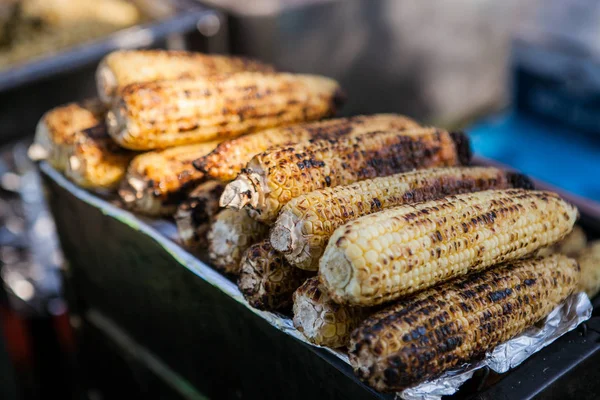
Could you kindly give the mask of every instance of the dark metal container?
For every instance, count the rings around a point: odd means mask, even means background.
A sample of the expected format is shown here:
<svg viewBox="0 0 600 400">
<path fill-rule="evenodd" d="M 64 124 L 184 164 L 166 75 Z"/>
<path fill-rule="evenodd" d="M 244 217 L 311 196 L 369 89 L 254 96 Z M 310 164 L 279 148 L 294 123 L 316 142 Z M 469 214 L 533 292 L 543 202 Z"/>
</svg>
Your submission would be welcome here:
<svg viewBox="0 0 600 400">
<path fill-rule="evenodd" d="M 42 163 L 41 170 L 50 208 L 54 216 L 68 267 L 65 271 L 71 308 L 76 315 L 127 349 L 145 349 L 135 352 L 142 363 L 152 366 L 176 393 L 186 398 L 269 398 L 303 399 L 310 398 L 355 399 L 394 398 L 375 392 L 357 380 L 349 365 L 332 352 L 308 345 L 296 338 L 297 332 L 288 325 L 274 323 L 273 314 L 256 310 L 247 304 L 234 284 L 188 253 L 156 229 L 157 224 L 140 219 L 73 185 L 46 164 Z M 454 398 L 556 398 L 552 394 L 568 392 L 584 399 L 600 390 L 597 369 L 583 373 L 581 368 L 599 360 L 600 318 L 594 318 L 580 328 L 567 334 L 529 359 L 516 369 L 502 376 L 483 372 L 467 383 Z M 589 234 L 599 236 L 598 214 L 589 216 L 590 208 L 583 206 L 582 215 Z"/>
</svg>

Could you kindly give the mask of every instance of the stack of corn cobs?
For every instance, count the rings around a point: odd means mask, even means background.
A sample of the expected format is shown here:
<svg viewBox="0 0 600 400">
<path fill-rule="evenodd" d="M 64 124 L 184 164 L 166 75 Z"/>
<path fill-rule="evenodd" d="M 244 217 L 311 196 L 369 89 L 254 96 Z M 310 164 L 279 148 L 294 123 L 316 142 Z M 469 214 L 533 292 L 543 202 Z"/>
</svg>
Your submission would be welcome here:
<svg viewBox="0 0 600 400">
<path fill-rule="evenodd" d="M 346 347 L 357 375 L 379 391 L 397 391 L 469 362 L 535 324 L 573 293 L 584 290 L 591 296 L 598 292 L 598 246 L 586 247 L 585 236 L 579 228 L 572 231 L 579 212 L 555 193 L 533 190 L 531 181 L 523 175 L 489 167 L 469 167 L 471 154 L 466 135 L 424 126 L 404 116 L 388 114 L 321 120 L 334 115 L 342 100 L 337 82 L 323 77 L 281 73 L 262 63 L 231 57 L 160 51 L 125 51 L 109 54 L 97 69 L 99 100 L 63 106 L 48 112 L 40 121 L 35 142 L 47 160 L 80 186 L 96 190 L 116 190 L 125 208 L 151 216 L 174 216 L 183 246 L 196 253 L 208 251 L 212 266 L 237 280 L 241 291 L 252 306 L 269 311 L 293 311 L 294 325 L 313 343 L 334 348 Z M 581 257 L 581 268 L 576 260 L 560 253 Z"/>
</svg>

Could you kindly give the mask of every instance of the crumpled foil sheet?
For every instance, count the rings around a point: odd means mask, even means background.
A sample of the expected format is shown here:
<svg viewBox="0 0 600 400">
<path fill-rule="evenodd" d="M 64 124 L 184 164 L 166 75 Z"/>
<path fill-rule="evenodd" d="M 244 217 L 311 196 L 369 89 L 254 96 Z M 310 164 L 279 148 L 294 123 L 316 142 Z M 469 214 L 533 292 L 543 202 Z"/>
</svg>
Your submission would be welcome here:
<svg viewBox="0 0 600 400">
<path fill-rule="evenodd" d="M 551 343 L 564 334 L 574 329 L 581 323 L 591 317 L 593 307 L 588 297 L 585 293 L 572 294 L 562 305 L 557 307 L 547 316 L 545 320 L 530 328 L 520 335 L 498 346 L 492 351 L 486 354 L 484 359 L 476 363 L 466 365 L 459 369 L 447 372 L 435 380 L 425 382 L 417 386 L 405 390 L 397 394 L 397 398 L 408 400 L 437 400 L 446 395 L 453 395 L 464 382 L 471 378 L 476 371 L 487 366 L 492 370 L 498 373 L 504 373 L 520 364 L 530 356 Z"/>
<path fill-rule="evenodd" d="M 518 365 L 530 356 L 591 317 L 593 306 L 585 293 L 571 295 L 561 306 L 554 309 L 546 319 L 517 337 L 499 346 L 481 361 L 444 374 L 436 380 L 426 382 L 397 394 L 396 397 L 407 400 L 438 400 L 441 396 L 454 394 L 462 384 L 473 376 L 474 372 L 486 366 L 501 374 Z M 320 348 L 336 356 L 344 362 L 350 364 L 347 352 L 311 344 L 294 326 L 291 319 L 279 313 L 259 310 L 249 305 L 235 283 L 229 280 L 195 256 L 189 253 L 177 244 L 175 227 L 172 221 L 148 219 L 134 215 L 76 186 L 46 164 L 41 162 L 40 168 L 56 182 L 68 190 L 80 199 L 100 209 L 104 213 L 144 233 L 154 239 L 182 264 L 206 281 L 218 288 L 281 331 L 311 346 Z"/>
</svg>

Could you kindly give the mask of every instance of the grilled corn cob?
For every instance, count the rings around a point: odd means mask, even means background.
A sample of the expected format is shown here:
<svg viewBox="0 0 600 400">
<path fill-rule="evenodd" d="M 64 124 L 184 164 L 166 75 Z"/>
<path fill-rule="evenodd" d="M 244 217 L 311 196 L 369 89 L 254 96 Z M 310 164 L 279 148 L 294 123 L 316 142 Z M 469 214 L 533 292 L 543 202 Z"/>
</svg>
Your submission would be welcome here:
<svg viewBox="0 0 600 400">
<path fill-rule="evenodd" d="M 148 50 L 123 50 L 110 53 L 101 61 L 96 72 L 96 80 L 99 97 L 105 103 L 110 104 L 114 96 L 118 94 L 121 89 L 128 85 L 133 83 L 152 82 L 162 80 L 174 80 L 182 78 L 188 78 L 203 77 L 220 74 L 226 74 L 244 71 L 272 72 L 274 70 L 271 66 L 255 61 L 238 57 L 202 54 L 182 51 Z"/>
<path fill-rule="evenodd" d="M 594 241 L 578 253 L 577 260 L 581 268 L 581 275 L 579 287 L 579 291 L 585 291 L 588 295 L 591 298 L 595 297 L 600 290 L 600 241 Z"/>
<path fill-rule="evenodd" d="M 575 291 L 579 275 L 579 268 L 575 260 L 562 255 L 555 255 L 544 258 L 528 259 L 502 265 L 487 271 L 466 276 L 420 293 L 399 302 L 365 320 L 352 334 L 349 353 L 350 361 L 358 377 L 379 391 L 397 391 L 435 377 L 445 371 L 459 366 L 483 355 L 498 345 L 514 337 L 545 317 Z"/>
<path fill-rule="evenodd" d="M 246 251 L 240 263 L 240 274 L 238 280 L 238 287 L 250 305 L 260 309 L 272 311 L 286 308 L 291 304 L 293 292 L 308 278 L 314 274 L 293 267 L 286 262 L 281 255 L 273 250 L 267 240 L 263 240 L 249 247 Z"/>
<path fill-rule="evenodd" d="M 541 249 L 537 254 L 539 256 L 545 256 L 557 253 L 564 254 L 571 257 L 574 257 L 586 247 L 587 243 L 587 238 L 585 233 L 581 227 L 577 225 L 575 225 L 572 231 L 562 240 L 549 247 Z"/>
<path fill-rule="evenodd" d="M 34 151 L 39 155 L 35 158 L 44 158 L 56 169 L 62 172 L 67 168 L 69 153 L 72 149 L 75 139 L 76 133 L 82 130 L 98 125 L 101 121 L 104 115 L 104 109 L 102 105 L 97 99 L 85 101 L 81 103 L 72 103 L 55 108 L 45 113 L 37 125 L 34 141 L 34 146 L 38 146 L 40 151 Z"/>
<path fill-rule="evenodd" d="M 331 235 L 340 226 L 359 217 L 404 204 L 436 199 L 455 194 L 514 187 L 533 188 L 531 181 L 525 176 L 489 167 L 457 167 L 415 171 L 358 182 L 351 185 L 317 190 L 294 198 L 282 208 L 270 234 L 271 243 L 275 250 L 283 252 L 287 260 L 297 267 L 309 270 L 317 270 L 319 260 Z"/>
<path fill-rule="evenodd" d="M 178 208 L 174 216 L 178 231 L 179 237 L 182 242 L 188 249 L 193 250 L 208 247 L 207 234 L 213 219 L 219 211 L 219 206 L 218 201 L 224 187 L 224 184 L 214 180 L 205 182 L 196 187 L 182 203 Z"/>
<path fill-rule="evenodd" d="M 118 146 L 107 133 L 105 125 L 102 123 L 96 126 L 77 133 L 73 145 L 68 154 L 68 162 L 65 175 L 79 186 L 90 189 L 111 190 L 116 188 L 125 174 L 128 165 L 135 153 Z"/>
<path fill-rule="evenodd" d="M 176 210 L 177 206 L 185 197 L 194 186 L 204 178 L 204 174 L 196 170 L 192 165 L 193 160 L 211 151 L 219 143 L 215 141 L 204 143 L 177 147 L 159 151 L 150 152 L 136 156 L 130 164 L 125 178 L 122 183 L 118 193 L 124 202 L 125 206 L 137 212 L 149 215 L 172 215 Z"/>
<path fill-rule="evenodd" d="M 442 166 L 453 166 L 462 163 L 468 163 L 470 154 L 468 140 L 464 134 L 454 134 L 430 128 L 420 128 L 412 130 L 387 132 L 371 132 L 358 137 L 312 141 L 307 143 L 271 149 L 254 157 L 248 164 L 246 169 L 232 182 L 226 186 L 220 201 L 221 206 L 240 209 L 245 207 L 251 211 L 251 216 L 263 222 L 272 222 L 285 204 L 295 197 L 319 189 L 349 184 L 361 180 L 403 172 L 414 169 Z"/>
<path fill-rule="evenodd" d="M 132 84 L 123 89 L 108 113 L 107 118 L 110 133 L 119 144 L 127 148 L 141 150 L 161 148 L 233 137 L 243 134 L 272 127 L 319 119 L 334 114 L 339 98 L 340 88 L 334 80 L 317 76 L 285 74 L 268 74 L 243 72 L 226 76 Z"/>
<path fill-rule="evenodd" d="M 433 201 L 401 206 L 363 217 L 338 228 L 331 237 L 319 264 L 319 273 L 321 281 L 336 302 L 363 305 L 380 304 L 429 287 L 452 278 L 489 267 L 498 263 L 522 257 L 562 239 L 571 231 L 578 214 L 577 209 L 552 192 L 512 189 L 508 190 L 494 190 L 453 196 Z"/>
<path fill-rule="evenodd" d="M 357 116 L 349 118 L 341 118 L 270 129 L 250 134 L 221 143 L 214 151 L 194 162 L 194 166 L 205 173 L 210 177 L 224 181 L 230 181 L 234 179 L 254 156 L 272 147 L 295 143 L 313 139 L 325 139 L 346 136 L 353 137 L 369 132 L 384 130 L 399 130 L 419 127 L 418 123 L 404 116 L 392 114 L 377 114 L 366 116 Z"/>
<path fill-rule="evenodd" d="M 306 280 L 293 294 L 293 318 L 294 326 L 313 344 L 335 348 L 347 346 L 352 331 L 356 328 L 361 321 L 369 315 L 370 308 L 341 305 L 334 302 L 320 284 L 317 276 Z"/>
<path fill-rule="evenodd" d="M 264 239 L 268 230 L 266 226 L 250 218 L 244 210 L 236 210 L 226 209 L 218 213 L 212 225 L 208 234 L 209 252 L 209 258 L 214 267 L 223 272 L 235 275 L 239 274 L 241 258 L 248 247 L 257 242 Z"/>
</svg>

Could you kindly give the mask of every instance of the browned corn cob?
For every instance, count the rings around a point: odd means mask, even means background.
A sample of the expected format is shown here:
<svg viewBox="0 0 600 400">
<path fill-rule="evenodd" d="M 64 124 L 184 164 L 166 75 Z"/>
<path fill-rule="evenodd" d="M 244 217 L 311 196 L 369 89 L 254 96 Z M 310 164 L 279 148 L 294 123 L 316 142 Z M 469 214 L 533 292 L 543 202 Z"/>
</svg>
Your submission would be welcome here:
<svg viewBox="0 0 600 400">
<path fill-rule="evenodd" d="M 209 250 L 209 257 L 211 262 L 214 267 L 221 271 L 229 274 L 238 275 L 240 270 L 240 262 L 243 255 L 247 248 L 253 244 L 264 239 L 268 231 L 268 227 L 250 218 L 244 210 L 237 210 L 225 209 L 218 213 L 212 225 L 208 234 Z"/>
<path fill-rule="evenodd" d="M 483 355 L 495 347 L 519 334 L 546 316 L 575 291 L 579 276 L 579 268 L 575 260 L 558 254 L 544 258 L 529 259 L 502 265 L 487 271 L 470 275 L 424 291 L 397 303 L 365 320 L 352 334 L 349 353 L 350 361 L 358 377 L 379 391 L 398 391 L 439 375 Z"/>
<path fill-rule="evenodd" d="M 226 76 L 133 84 L 125 87 L 107 115 L 109 130 L 114 139 L 123 147 L 140 150 L 168 147 L 234 137 L 254 131 L 306 121 L 316 120 L 333 114 L 338 103 L 340 90 L 339 85 L 333 80 L 319 76 L 241 72 Z"/>
<path fill-rule="evenodd" d="M 90 189 L 111 190 L 116 189 L 125 174 L 130 161 L 135 156 L 134 152 L 119 147 L 108 134 L 105 125 L 102 123 L 96 126 L 77 133 L 73 146 L 69 152 L 68 162 L 65 175 L 79 186 Z"/>
<path fill-rule="evenodd" d="M 204 172 L 210 177 L 224 181 L 229 181 L 234 179 L 254 156 L 272 147 L 295 143 L 313 139 L 325 139 L 346 136 L 351 137 L 360 135 L 369 132 L 384 130 L 400 130 L 419 127 L 418 123 L 408 117 L 392 114 L 378 114 L 366 116 L 358 116 L 347 118 L 341 118 L 270 129 L 250 134 L 221 143 L 213 152 L 193 163 L 198 169 Z"/>
<path fill-rule="evenodd" d="M 577 209 L 552 192 L 511 189 L 507 190 L 495 190 L 451 196 L 442 199 L 397 207 L 360 218 L 338 228 L 332 236 L 319 264 L 320 279 L 336 302 L 363 305 L 380 304 L 429 287 L 452 278 L 489 267 L 498 263 L 523 257 L 562 239 L 571 231 L 578 214 Z"/>
<path fill-rule="evenodd" d="M 35 158 L 44 158 L 56 169 L 62 172 L 67 168 L 69 153 L 72 149 L 75 139 L 76 133 L 82 130 L 98 125 L 102 120 L 106 111 L 98 99 L 92 99 L 79 103 L 71 103 L 53 109 L 45 113 L 37 125 L 34 142 L 39 147 L 41 151 L 36 151 L 40 156 Z"/>
<path fill-rule="evenodd" d="M 196 250 L 200 248 L 204 248 L 208 246 L 207 236 L 211 223 L 213 219 L 219 211 L 219 198 L 224 187 L 222 182 L 212 180 L 203 183 L 196 187 L 182 203 L 178 208 L 174 216 L 178 231 L 179 236 L 184 246 L 191 250 Z"/>
<path fill-rule="evenodd" d="M 238 280 L 238 287 L 250 305 L 259 309 L 272 311 L 284 309 L 291 304 L 293 292 L 308 278 L 314 274 L 307 271 L 303 271 L 288 264 L 281 255 L 273 250 L 267 240 L 263 240 L 249 247 L 246 251 L 240 263 L 240 274 Z"/>
<path fill-rule="evenodd" d="M 579 291 L 585 291 L 588 295 L 591 298 L 595 297 L 600 290 L 600 239 L 591 243 L 577 254 L 577 260 L 581 268 L 581 275 L 579 287 Z"/>
<path fill-rule="evenodd" d="M 192 161 L 216 148 L 218 141 L 210 142 L 177 147 L 164 150 L 145 153 L 135 157 L 130 164 L 125 177 L 118 192 L 127 207 L 134 211 L 149 215 L 171 215 L 175 212 L 178 205 L 186 196 L 192 188 L 204 178 L 204 174 L 196 170 L 192 165 Z"/>
<path fill-rule="evenodd" d="M 99 97 L 105 103 L 110 104 L 114 96 L 124 87 L 133 83 L 150 82 L 162 80 L 174 80 L 182 78 L 188 78 L 201 77 L 245 71 L 273 72 L 272 66 L 255 61 L 239 57 L 212 55 L 182 51 L 150 50 L 122 50 L 110 53 L 101 61 L 96 72 L 96 80 Z"/>
<path fill-rule="evenodd" d="M 312 343 L 333 348 L 343 347 L 347 345 L 352 331 L 356 328 L 361 321 L 369 315 L 370 308 L 341 305 L 334 302 L 320 284 L 317 276 L 306 280 L 293 294 L 293 318 L 294 326 Z"/>
<path fill-rule="evenodd" d="M 351 185 L 317 190 L 294 198 L 282 208 L 270 234 L 271 243 L 275 250 L 283 252 L 289 262 L 297 267 L 309 270 L 317 270 L 319 260 L 334 230 L 346 223 L 362 216 L 404 204 L 437 199 L 449 195 L 493 189 L 502 189 L 514 187 L 533 188 L 531 181 L 525 176 L 490 167 L 458 167 L 421 170 L 358 182 Z"/>
<path fill-rule="evenodd" d="M 224 189 L 220 205 L 232 208 L 246 208 L 251 210 L 251 216 L 263 222 L 272 222 L 285 204 L 294 198 L 314 190 L 348 184 L 358 181 L 416 169 L 456 165 L 469 162 L 470 153 L 468 139 L 464 134 L 454 134 L 431 128 L 420 128 L 402 131 L 368 133 L 357 137 L 314 141 L 269 150 L 254 157 L 240 175 Z"/>
<path fill-rule="evenodd" d="M 541 249 L 537 254 L 539 256 L 547 256 L 556 253 L 560 253 L 572 257 L 574 257 L 586 247 L 587 243 L 587 238 L 585 233 L 581 227 L 577 225 L 575 225 L 572 231 L 562 240 L 549 247 Z"/>
</svg>

